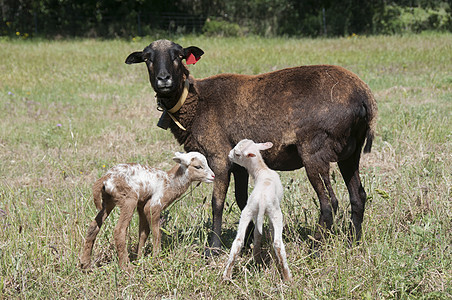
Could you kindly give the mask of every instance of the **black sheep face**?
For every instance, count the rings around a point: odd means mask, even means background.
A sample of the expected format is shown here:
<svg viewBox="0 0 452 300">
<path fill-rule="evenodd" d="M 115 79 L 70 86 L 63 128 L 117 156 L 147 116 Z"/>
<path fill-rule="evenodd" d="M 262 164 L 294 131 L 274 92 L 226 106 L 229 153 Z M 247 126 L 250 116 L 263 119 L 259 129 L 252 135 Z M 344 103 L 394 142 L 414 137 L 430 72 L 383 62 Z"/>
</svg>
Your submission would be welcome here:
<svg viewBox="0 0 452 300">
<path fill-rule="evenodd" d="M 192 46 L 185 48 L 173 42 L 166 40 L 158 40 L 153 42 L 142 51 L 134 52 L 129 55 L 125 62 L 131 64 L 145 62 L 148 70 L 150 82 L 158 97 L 171 98 L 176 97 L 180 94 L 184 84 L 184 77 L 188 77 L 188 71 L 182 61 L 186 59 L 188 63 L 194 63 L 201 58 L 204 53 L 200 48 Z"/>
</svg>

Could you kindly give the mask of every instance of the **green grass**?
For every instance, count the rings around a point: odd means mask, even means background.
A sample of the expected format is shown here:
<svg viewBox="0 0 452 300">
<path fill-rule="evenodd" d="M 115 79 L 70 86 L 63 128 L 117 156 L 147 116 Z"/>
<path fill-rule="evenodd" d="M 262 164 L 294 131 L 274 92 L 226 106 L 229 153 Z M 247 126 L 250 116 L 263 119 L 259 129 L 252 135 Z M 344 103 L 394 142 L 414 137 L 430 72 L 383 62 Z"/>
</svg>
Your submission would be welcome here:
<svg viewBox="0 0 452 300">
<path fill-rule="evenodd" d="M 135 41 L 116 40 L 0 41 L 0 298 L 69 298 L 93 298 L 252 299 L 272 298 L 291 299 L 448 299 L 452 297 L 451 247 L 452 219 L 451 188 L 452 34 L 428 34 L 403 36 L 354 37 L 337 39 L 231 38 L 178 37 L 173 39 L 184 46 L 197 45 L 205 51 L 203 59 L 190 69 L 193 75 L 199 78 L 223 72 L 254 74 L 302 64 L 335 64 L 343 66 L 358 74 L 373 90 L 379 106 L 377 134 L 372 153 L 362 157 L 361 172 L 369 200 L 366 208 L 362 244 L 351 248 L 346 246 L 349 211 L 348 195 L 337 168 L 333 165 L 332 178 L 340 203 L 334 231 L 318 257 L 309 256 L 310 238 L 319 214 L 316 198 L 303 170 L 280 173 L 286 190 L 282 205 L 285 221 L 284 233 L 289 262 L 294 278 L 293 285 L 283 284 L 272 260 L 264 267 L 256 266 L 247 252 L 236 262 L 232 282 L 222 283 L 221 276 L 237 226 L 240 212 L 234 203 L 233 188 L 229 189 L 223 222 L 224 253 L 207 261 L 201 257 L 210 231 L 212 185 L 202 184 L 165 212 L 163 247 L 160 257 L 153 257 L 148 242 L 147 253 L 128 274 L 118 269 L 112 235 L 119 211 L 114 211 L 98 235 L 93 257 L 96 266 L 91 273 L 83 273 L 78 266 L 78 259 L 88 225 L 96 213 L 90 192 L 91 184 L 111 166 L 121 162 L 139 162 L 166 169 L 172 165 L 172 153 L 182 149 L 169 132 L 155 127 L 159 116 L 144 65 L 124 65 L 127 54 L 141 49 L 155 38 L 151 37 Z M 137 242 L 137 218 L 133 218 L 129 233 L 129 245 Z M 264 246 L 271 253 L 268 241 Z"/>
</svg>

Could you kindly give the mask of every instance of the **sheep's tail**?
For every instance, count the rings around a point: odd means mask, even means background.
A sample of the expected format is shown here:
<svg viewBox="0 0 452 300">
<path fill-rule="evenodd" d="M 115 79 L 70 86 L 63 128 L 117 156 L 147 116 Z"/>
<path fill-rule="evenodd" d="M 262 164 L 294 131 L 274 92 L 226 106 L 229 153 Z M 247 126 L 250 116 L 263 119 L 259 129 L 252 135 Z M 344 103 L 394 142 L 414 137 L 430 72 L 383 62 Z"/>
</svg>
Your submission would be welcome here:
<svg viewBox="0 0 452 300">
<path fill-rule="evenodd" d="M 94 203 L 97 209 L 100 210 L 102 209 L 103 196 L 105 176 L 96 181 L 93 186 L 92 190 Z"/>
<path fill-rule="evenodd" d="M 256 223 L 255 228 L 255 230 L 258 230 L 259 234 L 261 234 L 262 236 L 263 230 L 263 226 L 265 214 L 265 209 L 260 209 L 258 212 L 255 222 Z"/>
<path fill-rule="evenodd" d="M 371 151 L 373 141 L 375 136 L 376 126 L 376 122 L 378 111 L 375 99 L 373 95 L 369 90 L 368 96 L 367 99 L 367 103 L 363 103 L 367 113 L 366 117 L 367 119 L 368 129 L 366 135 L 366 143 L 363 150 L 364 153 L 370 153 Z"/>
<path fill-rule="evenodd" d="M 366 139 L 366 143 L 363 150 L 364 153 L 370 153 L 371 151 L 373 141 L 375 134 L 375 129 L 371 127 L 369 127 L 368 131 L 367 129 Z"/>
</svg>

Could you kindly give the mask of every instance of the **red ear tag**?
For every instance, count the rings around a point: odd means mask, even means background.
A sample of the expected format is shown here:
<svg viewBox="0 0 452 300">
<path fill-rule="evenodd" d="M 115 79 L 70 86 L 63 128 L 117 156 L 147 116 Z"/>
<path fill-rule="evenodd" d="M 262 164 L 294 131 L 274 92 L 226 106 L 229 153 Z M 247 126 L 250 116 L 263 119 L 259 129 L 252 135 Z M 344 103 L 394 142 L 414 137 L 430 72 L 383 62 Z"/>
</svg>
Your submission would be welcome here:
<svg viewBox="0 0 452 300">
<path fill-rule="evenodd" d="M 201 58 L 200 56 L 197 60 L 196 57 L 192 54 L 191 53 L 187 59 L 186 58 L 186 63 L 187 65 L 194 64 Z"/>
</svg>

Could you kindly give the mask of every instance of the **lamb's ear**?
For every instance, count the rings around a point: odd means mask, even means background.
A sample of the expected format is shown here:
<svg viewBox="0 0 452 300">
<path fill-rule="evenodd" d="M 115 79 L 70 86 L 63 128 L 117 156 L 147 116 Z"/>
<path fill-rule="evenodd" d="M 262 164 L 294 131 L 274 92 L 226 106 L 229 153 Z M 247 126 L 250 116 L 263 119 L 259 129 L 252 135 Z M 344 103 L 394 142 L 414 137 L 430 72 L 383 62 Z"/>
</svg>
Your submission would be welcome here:
<svg viewBox="0 0 452 300">
<path fill-rule="evenodd" d="M 189 46 L 191 47 L 184 48 L 184 57 L 186 60 L 186 64 L 195 64 L 201 57 L 204 53 L 204 51 L 199 48 L 194 46 Z"/>
<path fill-rule="evenodd" d="M 179 152 L 175 152 L 175 156 L 173 158 L 174 161 L 179 164 L 186 166 L 188 166 L 188 163 L 185 156 L 184 157 L 184 153 Z"/>
<path fill-rule="evenodd" d="M 267 143 L 261 143 L 255 144 L 259 147 L 257 148 L 262 151 L 262 150 L 266 150 L 272 147 L 273 145 L 273 143 L 269 142 L 265 142 Z"/>
<path fill-rule="evenodd" d="M 134 52 L 132 53 L 126 58 L 125 63 L 127 64 L 131 64 L 144 62 L 143 53 L 142 51 L 137 51 L 139 52 Z"/>
</svg>

